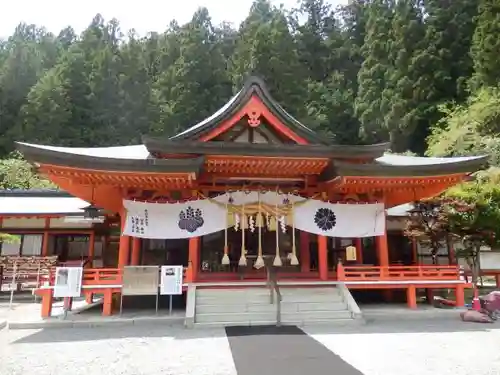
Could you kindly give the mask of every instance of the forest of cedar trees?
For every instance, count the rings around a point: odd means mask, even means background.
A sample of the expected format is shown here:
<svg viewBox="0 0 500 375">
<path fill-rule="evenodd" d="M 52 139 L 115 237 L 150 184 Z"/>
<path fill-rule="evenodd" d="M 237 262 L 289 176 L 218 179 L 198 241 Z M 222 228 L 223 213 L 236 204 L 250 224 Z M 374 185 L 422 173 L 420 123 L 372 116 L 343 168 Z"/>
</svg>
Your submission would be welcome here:
<svg viewBox="0 0 500 375">
<path fill-rule="evenodd" d="M 246 76 L 252 74 L 263 78 L 276 100 L 301 122 L 339 144 L 359 144 L 391 141 L 391 152 L 438 156 L 451 156 L 489 153 L 492 166 L 500 164 L 500 0 L 351 0 L 347 5 L 334 8 L 321 0 L 301 0 L 295 9 L 276 8 L 266 0 L 256 0 L 241 25 L 215 24 L 210 19 L 210 9 L 200 8 L 186 25 L 172 20 L 165 31 L 139 36 L 132 30 L 121 30 L 119 20 L 104 20 L 98 13 L 79 36 L 70 26 L 57 33 L 48 32 L 42 25 L 20 24 L 7 39 L 0 40 L 0 155 L 0 179 L 2 188 L 38 186 L 31 176 L 21 177 L 23 173 L 10 173 L 12 166 L 30 172 L 17 154 L 12 154 L 15 140 L 62 146 L 114 146 L 140 143 L 143 134 L 170 136 L 200 121 L 221 107 L 240 88 Z"/>
</svg>

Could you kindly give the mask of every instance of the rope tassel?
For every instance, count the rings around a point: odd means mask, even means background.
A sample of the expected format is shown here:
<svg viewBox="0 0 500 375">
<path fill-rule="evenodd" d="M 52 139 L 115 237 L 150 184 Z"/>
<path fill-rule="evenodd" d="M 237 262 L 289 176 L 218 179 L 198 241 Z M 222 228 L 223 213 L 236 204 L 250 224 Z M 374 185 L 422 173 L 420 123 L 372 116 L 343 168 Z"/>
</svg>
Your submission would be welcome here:
<svg viewBox="0 0 500 375">
<path fill-rule="evenodd" d="M 291 217 L 292 227 L 292 252 L 290 260 L 290 264 L 294 266 L 299 265 L 299 261 L 296 254 L 296 245 L 295 230 L 294 211 L 294 206 L 292 201 Z"/>
<path fill-rule="evenodd" d="M 230 260 L 228 254 L 228 235 L 227 231 L 230 224 L 228 209 L 228 205 L 226 202 L 226 223 L 224 231 L 224 254 L 222 258 L 221 264 L 224 265 L 228 265 L 230 264 Z"/>
<path fill-rule="evenodd" d="M 238 265 L 243 267 L 247 266 L 246 252 L 245 245 L 245 237 L 246 219 L 247 219 L 245 215 L 245 208 L 244 205 L 242 209 L 241 222 L 241 227 L 242 239 L 241 244 L 242 242 L 241 249 L 241 253 Z"/>
<path fill-rule="evenodd" d="M 265 266 L 264 260 L 262 256 L 262 229 L 263 219 L 261 211 L 260 197 L 260 193 L 259 196 L 259 210 L 257 214 L 257 221 L 256 219 L 258 230 L 258 255 L 256 260 L 254 263 L 254 268 L 259 269 Z"/>
<path fill-rule="evenodd" d="M 277 227 L 278 221 L 278 216 L 275 216 L 275 218 L 274 222 L 276 225 L 275 231 L 276 235 L 276 254 L 273 262 L 273 266 L 277 267 L 281 267 L 282 266 L 282 262 L 280 254 L 279 245 L 279 231 Z M 278 212 L 278 203 L 276 203 L 276 212 Z"/>
</svg>

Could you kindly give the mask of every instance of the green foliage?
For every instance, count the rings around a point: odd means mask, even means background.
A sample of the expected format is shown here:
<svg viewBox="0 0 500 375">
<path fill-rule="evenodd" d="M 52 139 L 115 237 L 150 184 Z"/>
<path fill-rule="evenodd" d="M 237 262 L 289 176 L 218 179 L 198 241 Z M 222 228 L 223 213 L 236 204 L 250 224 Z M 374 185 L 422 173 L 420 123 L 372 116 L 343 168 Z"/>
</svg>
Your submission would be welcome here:
<svg viewBox="0 0 500 375">
<path fill-rule="evenodd" d="M 34 172 L 32 166 L 26 161 L 22 157 L 18 152 L 14 152 L 9 155 L 9 158 L 0 160 L 0 189 L 25 189 L 48 188 L 56 188 L 50 181 L 44 179 Z"/>
<path fill-rule="evenodd" d="M 20 241 L 20 237 L 18 236 L 6 233 L 0 233 L 0 243 L 19 243 Z"/>
<path fill-rule="evenodd" d="M 457 199 L 473 206 L 473 209 L 462 212 L 458 211 L 453 213 L 454 227 L 452 228 L 455 233 L 465 240 L 476 241 L 495 247 L 500 240 L 500 186 L 498 183 L 500 180 L 499 170 L 495 168 L 488 171 L 477 174 L 476 179 L 472 181 L 466 182 L 450 189 L 445 193 L 447 198 Z"/>
<path fill-rule="evenodd" d="M 367 14 L 366 33 L 363 47 L 361 51 L 364 61 L 358 73 L 358 89 L 357 96 L 355 100 L 355 112 L 361 124 L 362 136 L 369 143 L 374 143 L 387 140 L 388 134 L 384 119 L 385 115 L 383 99 L 383 93 L 387 86 L 387 76 L 392 73 L 392 68 L 390 60 L 390 52 L 392 32 L 391 28 L 391 24 L 393 16 L 389 3 L 383 0 L 376 0 L 367 5 Z"/>
<path fill-rule="evenodd" d="M 500 81 L 500 62 L 498 58 L 498 52 L 500 49 L 500 40 L 498 36 L 500 33 L 500 0 L 481 0 L 479 6 L 479 13 L 477 19 L 477 26 L 473 35 L 473 44 L 471 50 L 471 54 L 473 58 L 475 72 L 472 79 L 472 86 L 475 88 L 486 86 L 496 87 Z"/>
<path fill-rule="evenodd" d="M 434 127 L 428 139 L 429 147 L 427 154 L 431 156 L 460 156 L 484 154 L 490 154 L 490 162 L 494 165 L 499 165 L 500 159 L 500 141 L 497 135 L 500 130 L 500 90 L 491 88 L 485 88 L 472 95 L 465 104 L 453 106 L 441 106 L 440 108 L 444 115 L 438 126 Z"/>
<path fill-rule="evenodd" d="M 288 10 L 274 6 L 269 0 L 255 0 L 246 19 L 237 29 L 226 23 L 214 25 L 206 8 L 198 9 L 188 24 L 180 25 L 174 20 L 164 32 L 156 32 L 140 37 L 132 31 L 122 31 L 117 20 L 106 21 L 98 14 L 79 36 L 69 27 L 54 35 L 35 25 L 20 24 L 9 38 L 0 43 L 0 157 L 6 157 L 13 148 L 16 140 L 66 146 L 84 147 L 139 143 L 142 135 L 152 133 L 169 136 L 186 129 L 210 115 L 226 102 L 250 73 L 261 76 L 267 83 L 273 95 L 286 110 L 310 127 L 339 143 L 354 144 L 391 140 L 393 152 L 411 151 L 421 155 L 426 149 L 425 139 L 442 117 L 449 118 L 440 109 L 444 103 L 457 103 L 459 112 L 468 94 L 467 83 L 474 81 L 476 88 L 489 82 L 485 75 L 497 75 L 495 51 L 497 7 L 495 0 L 353 0 L 335 9 L 325 0 L 299 0 L 296 9 Z M 480 148 L 498 154 L 497 128 L 493 127 L 480 136 Z M 476 150 L 463 149 L 445 146 L 455 154 L 467 154 Z"/>
<path fill-rule="evenodd" d="M 451 189 L 446 192 L 446 198 L 456 200 L 464 203 L 460 209 L 455 208 L 449 211 L 450 232 L 461 240 L 462 244 L 461 248 L 457 249 L 457 256 L 465 259 L 472 271 L 473 280 L 477 281 L 479 274 L 479 255 L 482 246 L 497 247 L 500 243 L 500 188 L 498 184 L 500 177 L 499 171 L 495 168 L 478 174 L 476 180 L 464 183 Z"/>
</svg>

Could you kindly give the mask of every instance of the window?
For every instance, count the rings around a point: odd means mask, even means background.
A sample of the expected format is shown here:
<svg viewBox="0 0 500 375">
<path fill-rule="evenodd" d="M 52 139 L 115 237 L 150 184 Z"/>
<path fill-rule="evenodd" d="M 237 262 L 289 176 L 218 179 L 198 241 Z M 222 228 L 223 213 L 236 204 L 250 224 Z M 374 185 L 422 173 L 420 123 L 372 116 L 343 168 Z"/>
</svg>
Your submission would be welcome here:
<svg viewBox="0 0 500 375">
<path fill-rule="evenodd" d="M 42 252 L 43 235 L 39 234 L 34 235 L 23 235 L 22 241 L 22 245 L 21 254 L 24 256 L 40 256 Z"/>
<path fill-rule="evenodd" d="M 11 243 L 3 242 L 1 245 L 1 255 L 7 256 L 18 255 L 20 254 L 21 243 L 19 242 L 15 243 Z"/>
<path fill-rule="evenodd" d="M 6 256 L 40 256 L 42 251 L 43 235 L 41 234 L 27 234 L 23 235 L 18 235 L 19 241 L 15 243 L 1 243 L 1 249 L 0 254 Z"/>
</svg>

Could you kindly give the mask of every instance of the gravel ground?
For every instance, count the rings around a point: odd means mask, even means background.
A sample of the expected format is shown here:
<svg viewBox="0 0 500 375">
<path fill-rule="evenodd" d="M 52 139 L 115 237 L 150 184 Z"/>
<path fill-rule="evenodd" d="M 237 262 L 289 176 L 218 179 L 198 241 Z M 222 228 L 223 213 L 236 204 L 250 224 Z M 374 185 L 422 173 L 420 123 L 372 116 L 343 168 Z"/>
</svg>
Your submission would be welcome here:
<svg viewBox="0 0 500 375">
<path fill-rule="evenodd" d="M 432 322 L 426 321 L 398 322 L 368 325 L 355 330 L 336 334 L 322 332 L 318 329 L 306 331 L 313 337 L 366 375 L 500 375 L 500 321 L 494 325 L 441 320 Z"/>
<path fill-rule="evenodd" d="M 61 329 L 0 331 L 0 375 L 24 375 L 28 374 L 47 375 L 72 375 L 83 373 L 90 375 L 188 375 L 235 375 L 236 372 L 227 340 L 223 330 L 207 330 L 202 332 L 186 330 L 182 328 L 146 327 L 142 326 L 71 329 Z"/>
<path fill-rule="evenodd" d="M 171 375 L 237 375 L 227 339 L 223 329 L 203 330 L 187 330 L 180 328 L 144 326 L 118 327 L 29 330 L 0 331 L 0 375 L 24 375 L 34 373 L 38 375 L 72 375 L 83 372 L 89 375 L 157 375 L 162 374 Z M 443 321 L 432 323 L 420 321 L 399 323 L 374 323 L 367 326 L 330 330 L 326 328 L 305 329 L 308 333 L 366 375 L 500 375 L 500 322 L 493 325 L 468 324 L 457 321 Z"/>
</svg>

